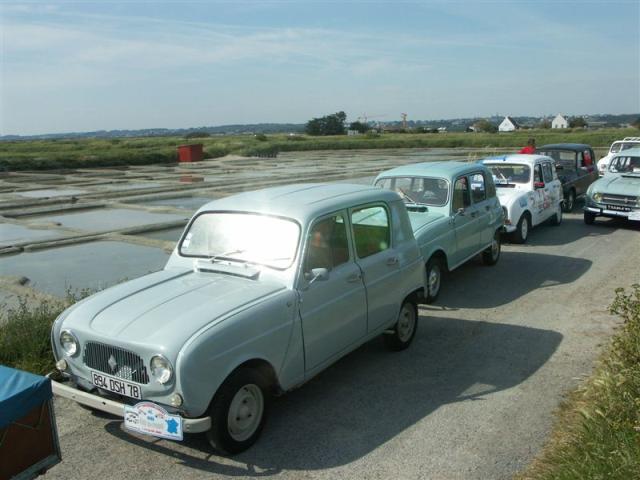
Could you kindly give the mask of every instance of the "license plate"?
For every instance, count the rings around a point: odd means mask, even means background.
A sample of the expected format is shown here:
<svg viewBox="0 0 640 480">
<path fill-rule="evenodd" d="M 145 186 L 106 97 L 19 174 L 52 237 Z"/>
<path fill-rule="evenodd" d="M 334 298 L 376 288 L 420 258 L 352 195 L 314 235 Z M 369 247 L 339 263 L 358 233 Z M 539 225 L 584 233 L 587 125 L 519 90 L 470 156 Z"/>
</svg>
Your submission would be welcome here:
<svg viewBox="0 0 640 480">
<path fill-rule="evenodd" d="M 140 386 L 123 380 L 118 378 L 111 377 L 97 372 L 91 371 L 91 382 L 97 387 L 113 393 L 130 397 L 136 399 L 142 399 L 141 390 Z"/>
<path fill-rule="evenodd" d="M 629 207 L 613 205 L 607 205 L 606 208 L 610 210 L 620 211 L 627 212 L 631 210 L 631 208 Z"/>
</svg>

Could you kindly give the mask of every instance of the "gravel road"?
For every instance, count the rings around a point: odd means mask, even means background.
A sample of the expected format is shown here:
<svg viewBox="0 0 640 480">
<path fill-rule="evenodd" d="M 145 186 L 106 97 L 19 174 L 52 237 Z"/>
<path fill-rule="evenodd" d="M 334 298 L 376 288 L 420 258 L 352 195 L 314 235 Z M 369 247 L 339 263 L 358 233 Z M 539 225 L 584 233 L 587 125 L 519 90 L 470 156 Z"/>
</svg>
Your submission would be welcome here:
<svg viewBox="0 0 640 480">
<path fill-rule="evenodd" d="M 581 213 L 566 215 L 561 227 L 541 226 L 534 229 L 527 246 L 505 245 L 498 265 L 486 268 L 476 259 L 449 275 L 437 304 L 421 309 L 419 330 L 413 345 L 401 354 L 386 351 L 380 338 L 366 344 L 299 389 L 275 400 L 263 436 L 251 450 L 231 459 L 214 455 L 201 436 L 189 436 L 181 443 L 126 433 L 117 418 L 91 413 L 68 400 L 55 400 L 63 460 L 46 475 L 46 479 L 127 478 L 165 479 L 169 478 L 274 477 L 292 479 L 366 478 L 507 479 L 527 465 L 540 450 L 550 430 L 555 409 L 565 394 L 590 372 L 594 362 L 617 322 L 606 312 L 616 288 L 640 281 L 640 228 L 605 219 L 592 226 L 583 225 Z"/>
</svg>

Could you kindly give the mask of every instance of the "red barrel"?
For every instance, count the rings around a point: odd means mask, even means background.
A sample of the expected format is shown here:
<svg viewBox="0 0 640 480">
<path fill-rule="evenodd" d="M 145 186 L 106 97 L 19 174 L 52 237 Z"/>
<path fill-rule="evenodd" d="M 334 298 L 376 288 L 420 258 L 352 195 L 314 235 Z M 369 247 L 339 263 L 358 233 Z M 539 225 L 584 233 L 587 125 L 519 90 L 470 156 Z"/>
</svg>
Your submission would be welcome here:
<svg viewBox="0 0 640 480">
<path fill-rule="evenodd" d="M 178 151 L 179 162 L 195 162 L 203 160 L 203 144 L 192 144 L 190 145 L 181 145 L 177 147 Z"/>
</svg>

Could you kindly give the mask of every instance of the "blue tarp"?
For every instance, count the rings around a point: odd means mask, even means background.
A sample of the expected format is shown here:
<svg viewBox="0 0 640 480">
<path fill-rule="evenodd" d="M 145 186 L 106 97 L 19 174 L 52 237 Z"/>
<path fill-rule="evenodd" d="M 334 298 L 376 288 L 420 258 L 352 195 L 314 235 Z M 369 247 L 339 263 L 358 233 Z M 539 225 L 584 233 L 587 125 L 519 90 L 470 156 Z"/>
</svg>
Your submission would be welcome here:
<svg viewBox="0 0 640 480">
<path fill-rule="evenodd" d="M 34 408 L 48 400 L 52 397 L 51 381 L 47 378 L 26 372 L 21 371 L 0 365 L 0 428 L 3 428 L 9 424 L 22 418 Z"/>
</svg>

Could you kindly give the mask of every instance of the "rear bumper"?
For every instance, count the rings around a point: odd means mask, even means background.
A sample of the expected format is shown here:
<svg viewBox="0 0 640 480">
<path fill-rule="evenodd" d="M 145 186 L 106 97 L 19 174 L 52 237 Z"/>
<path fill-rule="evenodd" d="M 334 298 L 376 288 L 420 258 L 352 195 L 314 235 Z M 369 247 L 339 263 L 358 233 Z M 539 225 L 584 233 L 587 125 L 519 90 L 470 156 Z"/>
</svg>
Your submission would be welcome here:
<svg viewBox="0 0 640 480">
<path fill-rule="evenodd" d="M 83 405 L 120 417 L 124 417 L 124 410 L 125 404 L 99 395 L 77 389 L 66 383 L 64 378 L 62 379 L 56 378 L 59 372 L 52 372 L 46 376 L 51 379 L 53 393 L 61 397 L 67 398 Z M 211 427 L 211 418 L 207 416 L 199 418 L 182 418 L 183 431 L 187 433 L 198 433 L 208 431 Z"/>
</svg>

